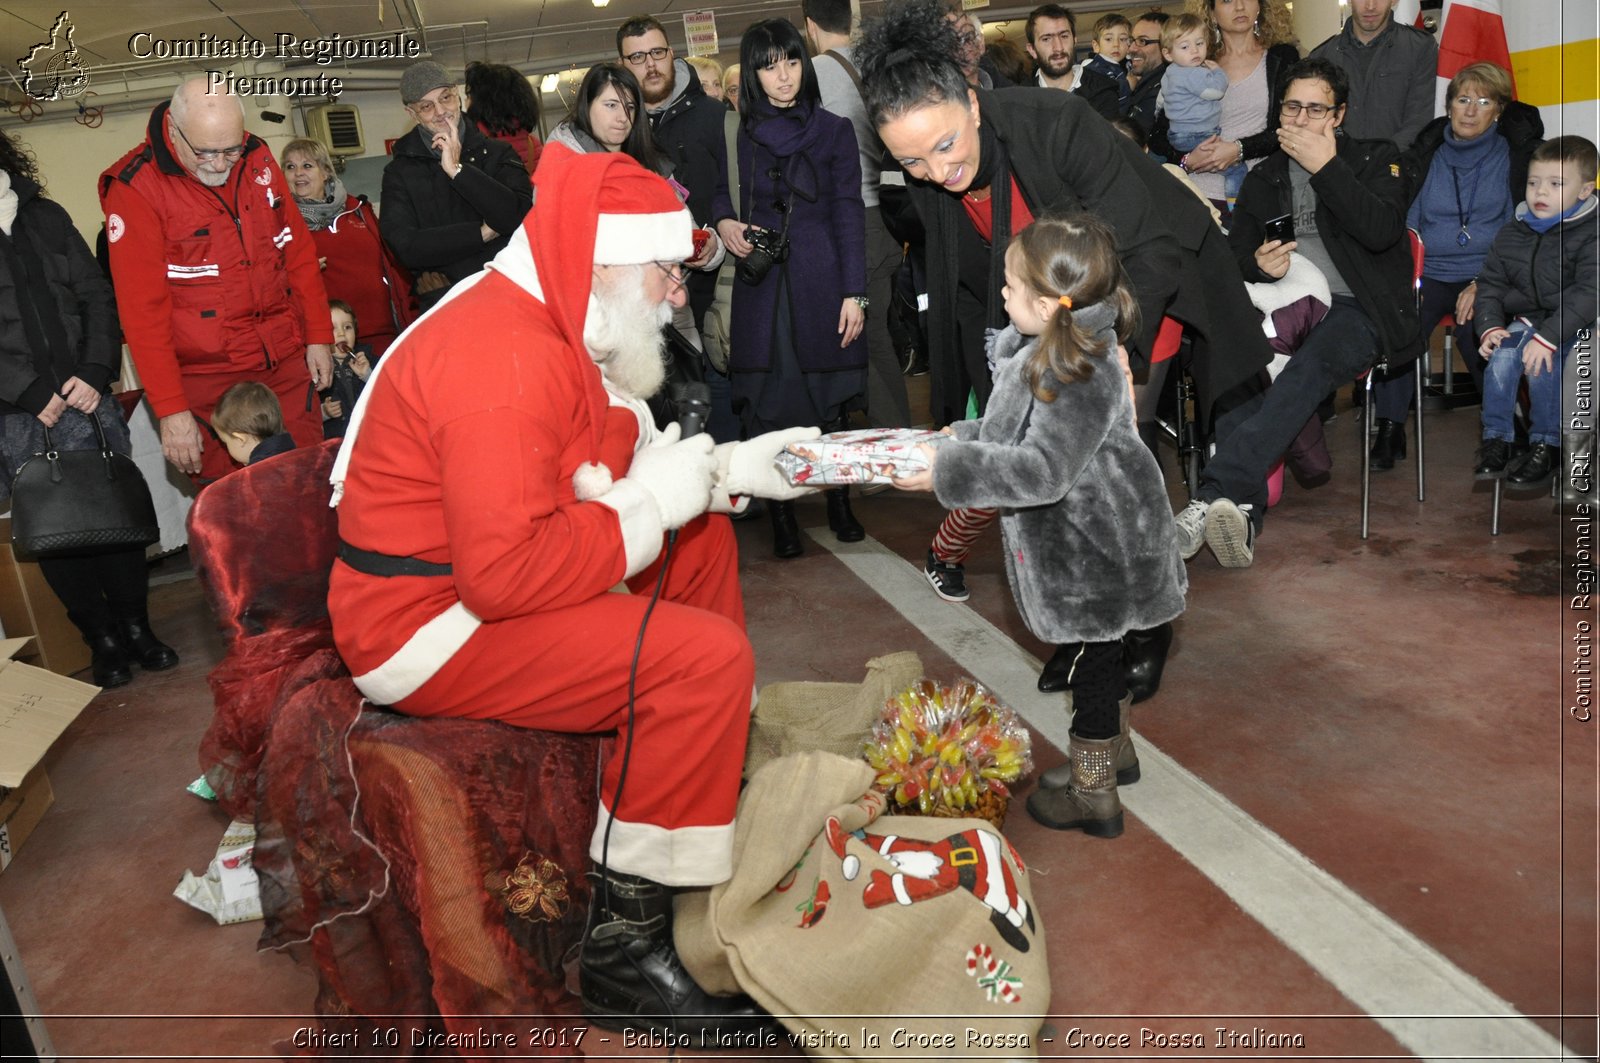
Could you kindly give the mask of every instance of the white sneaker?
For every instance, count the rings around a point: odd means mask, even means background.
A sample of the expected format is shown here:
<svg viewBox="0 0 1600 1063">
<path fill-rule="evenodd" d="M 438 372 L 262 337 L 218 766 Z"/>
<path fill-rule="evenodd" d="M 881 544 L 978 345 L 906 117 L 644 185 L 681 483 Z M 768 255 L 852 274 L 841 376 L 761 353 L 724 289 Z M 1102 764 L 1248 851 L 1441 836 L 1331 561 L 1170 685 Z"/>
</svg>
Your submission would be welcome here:
<svg viewBox="0 0 1600 1063">
<path fill-rule="evenodd" d="M 1253 525 L 1249 514 L 1253 507 L 1251 504 L 1237 505 L 1224 497 L 1212 503 L 1206 514 L 1204 524 L 1204 539 L 1224 568 L 1248 568 L 1253 562 Z"/>
<path fill-rule="evenodd" d="M 1206 516 L 1210 503 L 1197 499 L 1192 501 L 1174 517 L 1176 528 L 1178 546 L 1181 558 L 1186 561 L 1195 556 L 1206 541 Z"/>
</svg>

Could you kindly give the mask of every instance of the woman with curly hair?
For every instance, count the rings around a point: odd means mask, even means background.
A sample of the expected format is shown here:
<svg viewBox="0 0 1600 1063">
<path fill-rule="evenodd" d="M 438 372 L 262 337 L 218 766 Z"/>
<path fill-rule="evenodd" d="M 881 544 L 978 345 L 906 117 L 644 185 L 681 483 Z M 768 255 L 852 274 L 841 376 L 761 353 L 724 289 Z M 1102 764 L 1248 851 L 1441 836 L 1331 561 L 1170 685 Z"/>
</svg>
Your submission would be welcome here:
<svg viewBox="0 0 1600 1063">
<path fill-rule="evenodd" d="M 20 508 L 9 492 L 17 471 L 25 462 L 51 449 L 61 451 L 100 450 L 102 437 L 119 454 L 131 453 L 130 435 L 117 402 L 109 396 L 110 385 L 121 370 L 121 343 L 111 285 L 64 209 L 43 195 L 33 160 L 4 131 L 0 131 L 0 508 Z M 143 547 L 135 546 L 88 554 L 40 558 L 40 570 L 91 650 L 92 682 L 104 688 L 130 683 L 134 662 L 147 671 L 170 669 L 180 663 L 176 653 L 152 634 L 147 613 L 148 581 Z"/>
<path fill-rule="evenodd" d="M 1289 14 L 1280 0 L 1187 0 L 1186 11 L 1202 19 L 1210 48 L 1209 55 L 1227 75 L 1229 86 L 1223 100 L 1219 134 L 1186 153 L 1175 152 L 1166 141 L 1166 121 L 1163 115 L 1152 132 L 1151 149 L 1177 162 L 1192 175 L 1196 185 L 1227 215 L 1228 206 L 1223 173 L 1241 161 L 1250 166 L 1278 150 L 1279 102 L 1282 96 L 1281 77 L 1300 57 L 1290 26 Z"/>
<path fill-rule="evenodd" d="M 512 66 L 472 61 L 467 65 L 464 76 L 469 102 L 465 116 L 474 122 L 485 136 L 507 142 L 516 152 L 531 175 L 536 169 L 541 148 L 539 135 L 540 111 L 538 99 L 528 79 Z"/>
<path fill-rule="evenodd" d="M 1181 321 L 1194 337 L 1192 362 L 1203 420 L 1219 396 L 1252 380 L 1271 357 L 1232 255 L 1204 204 L 1128 139 L 1115 132 L 1082 98 L 1069 93 L 970 89 L 956 60 L 958 42 L 938 0 L 898 0 L 865 27 L 856 54 L 863 75 L 868 112 L 890 154 L 906 170 L 908 190 L 926 228 L 932 413 L 939 424 L 963 419 L 970 391 L 981 415 L 992 387 L 985 352 L 985 331 L 1006 324 L 1003 289 L 1005 252 L 1013 236 L 1044 211 L 1088 211 L 1107 222 L 1140 310 L 1140 329 L 1127 342 L 1127 356 L 1136 379 L 1147 373 L 1147 358 L 1165 315 Z M 995 517 L 993 510 L 952 511 L 930 547 L 925 575 L 947 601 L 967 598 L 961 562 L 974 541 Z M 1128 663 L 1140 693 L 1154 692 L 1170 635 L 1168 630 L 1137 635 Z M 1040 679 L 1046 691 L 1063 690 L 1073 662 L 1057 653 Z"/>
</svg>

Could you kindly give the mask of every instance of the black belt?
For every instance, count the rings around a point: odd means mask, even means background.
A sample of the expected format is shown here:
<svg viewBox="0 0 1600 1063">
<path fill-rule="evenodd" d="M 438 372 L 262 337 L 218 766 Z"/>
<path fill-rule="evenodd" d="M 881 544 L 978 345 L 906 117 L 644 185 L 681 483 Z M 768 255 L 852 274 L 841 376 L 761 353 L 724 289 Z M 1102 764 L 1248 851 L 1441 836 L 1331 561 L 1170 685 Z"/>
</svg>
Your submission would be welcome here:
<svg viewBox="0 0 1600 1063">
<path fill-rule="evenodd" d="M 413 557 L 389 555 L 356 548 L 341 541 L 337 556 L 353 569 L 364 574 L 381 577 L 410 576 L 446 576 L 452 573 L 452 565 L 429 562 Z"/>
</svg>

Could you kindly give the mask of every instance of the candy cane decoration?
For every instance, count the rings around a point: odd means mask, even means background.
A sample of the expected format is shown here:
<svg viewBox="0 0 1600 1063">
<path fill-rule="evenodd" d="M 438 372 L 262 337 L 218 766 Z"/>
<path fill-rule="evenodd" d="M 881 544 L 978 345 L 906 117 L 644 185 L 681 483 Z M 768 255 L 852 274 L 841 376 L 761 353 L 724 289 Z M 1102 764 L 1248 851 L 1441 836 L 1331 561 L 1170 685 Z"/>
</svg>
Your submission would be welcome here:
<svg viewBox="0 0 1600 1063">
<path fill-rule="evenodd" d="M 1002 1000 L 1010 1004 L 1019 1003 L 1022 979 L 1013 973 L 1009 962 L 996 959 L 990 947 L 980 943 L 969 950 L 966 959 L 966 970 L 969 976 L 977 977 L 978 985 L 984 990 L 988 1002 Z"/>
</svg>

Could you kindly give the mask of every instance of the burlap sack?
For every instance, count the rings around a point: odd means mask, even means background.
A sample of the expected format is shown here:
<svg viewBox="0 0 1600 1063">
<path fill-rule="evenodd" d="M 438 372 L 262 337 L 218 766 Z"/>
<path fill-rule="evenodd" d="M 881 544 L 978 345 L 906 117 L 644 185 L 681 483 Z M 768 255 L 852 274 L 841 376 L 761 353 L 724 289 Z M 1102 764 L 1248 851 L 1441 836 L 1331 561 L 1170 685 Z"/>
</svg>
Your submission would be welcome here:
<svg viewBox="0 0 1600 1063">
<path fill-rule="evenodd" d="M 886 701 L 924 675 L 919 655 L 907 650 L 868 660 L 866 677 L 862 683 L 787 682 L 771 684 L 761 689 L 750 732 L 744 774 L 747 779 L 769 761 L 793 753 L 817 750 L 827 751 L 858 760 L 863 746 Z"/>
<path fill-rule="evenodd" d="M 754 776 L 741 799 L 735 835 L 733 878 L 709 890 L 680 893 L 676 910 L 676 945 L 695 981 L 712 992 L 745 991 L 784 1023 L 791 1045 L 814 1055 L 841 1058 L 1034 1057 L 1042 1018 L 1051 998 L 1045 940 L 1023 863 L 1004 838 L 980 820 L 880 817 L 882 796 L 868 792 L 873 772 L 864 762 L 813 751 L 773 760 Z"/>
</svg>

